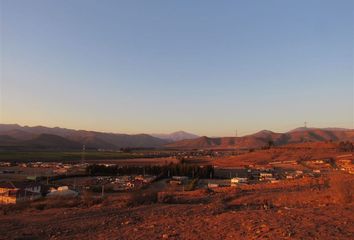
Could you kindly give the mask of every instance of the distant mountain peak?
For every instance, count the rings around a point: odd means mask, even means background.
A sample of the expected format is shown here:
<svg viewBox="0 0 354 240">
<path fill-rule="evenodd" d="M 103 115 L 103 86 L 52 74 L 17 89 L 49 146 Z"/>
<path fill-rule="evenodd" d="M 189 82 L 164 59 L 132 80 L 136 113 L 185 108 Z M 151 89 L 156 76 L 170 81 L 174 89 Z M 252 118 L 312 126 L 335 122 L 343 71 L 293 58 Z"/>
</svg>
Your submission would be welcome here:
<svg viewBox="0 0 354 240">
<path fill-rule="evenodd" d="M 256 134 L 260 133 L 258 134 L 273 134 L 274 132 L 273 131 L 264 129 L 265 130 L 262 130 L 256 133 Z"/>
<path fill-rule="evenodd" d="M 181 130 L 168 134 L 149 134 L 152 136 L 162 139 L 172 141 L 180 141 L 182 140 L 195 139 L 200 137 L 196 135 L 191 133 L 186 132 L 182 130 Z"/>
<path fill-rule="evenodd" d="M 190 134 L 185 131 L 181 130 L 180 130 L 178 131 L 176 131 L 170 134 Z"/>
</svg>

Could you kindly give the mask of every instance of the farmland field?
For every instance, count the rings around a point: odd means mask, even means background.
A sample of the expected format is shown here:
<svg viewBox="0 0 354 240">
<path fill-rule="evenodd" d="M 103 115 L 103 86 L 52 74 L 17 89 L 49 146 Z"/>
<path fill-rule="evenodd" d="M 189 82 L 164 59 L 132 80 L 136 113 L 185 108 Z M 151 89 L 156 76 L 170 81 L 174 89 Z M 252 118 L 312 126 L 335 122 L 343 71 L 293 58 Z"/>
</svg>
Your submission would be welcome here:
<svg viewBox="0 0 354 240">
<path fill-rule="evenodd" d="M 68 161 L 66 162 L 82 160 L 83 156 L 82 151 L 74 151 L 70 152 L 68 151 L 64 152 L 44 151 L 39 151 L 37 152 L 0 152 L 0 161 L 19 161 L 23 162 L 44 161 Z M 84 160 L 90 160 L 113 159 L 125 159 L 144 158 L 148 157 L 146 153 L 142 152 L 133 152 L 129 153 L 117 152 L 105 152 L 93 151 L 89 151 L 84 153 Z"/>
</svg>

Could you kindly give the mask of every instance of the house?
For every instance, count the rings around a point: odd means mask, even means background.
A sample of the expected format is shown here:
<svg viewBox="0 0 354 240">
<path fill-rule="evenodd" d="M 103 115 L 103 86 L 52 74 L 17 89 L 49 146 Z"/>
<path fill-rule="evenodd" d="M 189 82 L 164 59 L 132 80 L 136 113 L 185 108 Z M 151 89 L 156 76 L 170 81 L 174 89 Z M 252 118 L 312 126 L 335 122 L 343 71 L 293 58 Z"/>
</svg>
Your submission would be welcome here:
<svg viewBox="0 0 354 240">
<path fill-rule="evenodd" d="M 259 177 L 260 180 L 267 180 L 273 178 L 273 174 L 269 172 L 260 172 Z"/>
<path fill-rule="evenodd" d="M 244 184 L 248 183 L 248 178 L 238 177 L 234 177 L 236 178 L 232 178 L 231 181 L 231 186 L 236 186 L 238 184 Z"/>
<path fill-rule="evenodd" d="M 215 188 L 219 187 L 219 184 L 213 183 L 208 183 L 207 187 L 210 188 Z"/>
<path fill-rule="evenodd" d="M 170 179 L 170 184 L 175 185 L 180 185 L 185 184 L 187 183 L 189 178 L 186 176 L 173 176 L 171 180 Z"/>
<path fill-rule="evenodd" d="M 32 182 L 20 182 L 6 181 L 4 182 L 0 182 L 0 204 L 15 204 L 22 201 L 33 200 L 40 198 L 42 196 L 42 192 L 43 190 L 41 184 Z"/>
<path fill-rule="evenodd" d="M 144 175 L 146 176 L 141 175 L 139 175 L 135 177 L 135 180 L 140 181 L 146 184 L 149 183 L 154 182 L 152 181 L 156 180 L 156 176 Z"/>
<path fill-rule="evenodd" d="M 78 196 L 78 192 L 74 191 L 69 189 L 68 186 L 62 186 L 55 189 L 51 189 L 51 190 L 47 195 L 47 197 L 74 197 Z"/>
<path fill-rule="evenodd" d="M 285 174 L 285 178 L 288 179 L 293 179 L 301 177 L 303 175 L 303 171 L 299 170 L 294 170 L 296 171 L 286 171 Z"/>
<path fill-rule="evenodd" d="M 230 178 L 230 179 L 234 177 L 247 177 L 250 175 L 251 169 L 243 168 L 228 168 L 214 167 L 214 177 L 219 178 Z"/>
<path fill-rule="evenodd" d="M 296 161 L 292 160 L 286 160 L 288 161 L 283 161 L 284 164 L 291 164 L 296 165 L 297 164 Z"/>
</svg>

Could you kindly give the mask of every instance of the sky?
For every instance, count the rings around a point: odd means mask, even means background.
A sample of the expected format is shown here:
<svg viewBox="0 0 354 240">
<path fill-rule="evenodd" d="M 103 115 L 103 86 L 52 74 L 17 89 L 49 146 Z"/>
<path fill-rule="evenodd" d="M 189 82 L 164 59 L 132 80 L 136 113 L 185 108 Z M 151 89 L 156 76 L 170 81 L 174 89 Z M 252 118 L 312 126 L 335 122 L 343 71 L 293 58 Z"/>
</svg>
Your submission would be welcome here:
<svg viewBox="0 0 354 240">
<path fill-rule="evenodd" d="M 312 127 L 339 127 L 354 128 L 354 1 L 350 0 L 257 0 L 217 1 L 155 0 L 103 1 L 83 0 L 41 1 L 0 0 L 1 15 L 0 48 L 0 122 L 34 126 L 39 125 L 123 133 L 165 133 L 181 130 L 208 136 L 234 136 L 236 130 L 241 135 L 265 129 L 282 132 L 304 125 L 305 120 Z"/>
</svg>

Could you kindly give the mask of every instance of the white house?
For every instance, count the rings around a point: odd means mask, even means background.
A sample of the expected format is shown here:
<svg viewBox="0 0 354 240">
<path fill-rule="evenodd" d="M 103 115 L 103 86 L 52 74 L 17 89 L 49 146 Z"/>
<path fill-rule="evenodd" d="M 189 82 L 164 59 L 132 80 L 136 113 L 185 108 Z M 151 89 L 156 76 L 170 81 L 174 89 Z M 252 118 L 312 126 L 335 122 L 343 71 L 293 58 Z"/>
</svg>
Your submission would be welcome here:
<svg viewBox="0 0 354 240">
<path fill-rule="evenodd" d="M 236 178 L 232 178 L 231 181 L 231 186 L 236 186 L 238 184 L 243 184 L 248 183 L 248 178 L 234 177 Z"/>
</svg>

